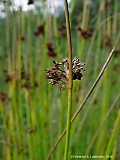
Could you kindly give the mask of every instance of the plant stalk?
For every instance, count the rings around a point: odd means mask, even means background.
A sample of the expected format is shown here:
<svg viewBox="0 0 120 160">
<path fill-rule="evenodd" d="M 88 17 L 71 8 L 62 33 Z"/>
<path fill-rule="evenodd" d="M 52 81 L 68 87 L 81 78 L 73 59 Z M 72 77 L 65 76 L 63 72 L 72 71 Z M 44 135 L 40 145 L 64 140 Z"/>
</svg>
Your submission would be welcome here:
<svg viewBox="0 0 120 160">
<path fill-rule="evenodd" d="M 64 160 L 68 160 L 69 155 L 70 141 L 70 136 L 71 122 L 70 123 L 71 118 L 72 102 L 72 86 L 73 82 L 72 77 L 72 50 L 71 37 L 70 24 L 69 17 L 68 4 L 67 0 L 64 0 L 65 6 L 65 11 L 66 23 L 67 33 L 68 47 L 69 65 L 69 76 L 68 91 L 68 104 L 67 119 L 67 125 L 66 138 L 65 151 L 64 156 Z"/>
</svg>

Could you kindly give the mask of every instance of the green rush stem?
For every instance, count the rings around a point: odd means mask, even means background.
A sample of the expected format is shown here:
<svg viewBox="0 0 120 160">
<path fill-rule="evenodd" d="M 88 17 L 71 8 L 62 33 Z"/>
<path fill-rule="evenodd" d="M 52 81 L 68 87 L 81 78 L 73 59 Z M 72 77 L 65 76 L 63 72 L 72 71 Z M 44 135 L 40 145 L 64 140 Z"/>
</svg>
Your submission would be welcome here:
<svg viewBox="0 0 120 160">
<path fill-rule="evenodd" d="M 60 58 L 61 46 L 60 48 L 59 41 L 59 36 L 58 27 L 56 15 L 56 11 L 55 14 L 53 18 L 53 23 L 55 35 L 56 40 L 56 44 L 57 48 L 56 46 L 57 52 L 57 60 L 61 59 Z M 62 41 L 63 43 L 63 38 Z M 62 46 L 63 46 L 63 45 L 62 44 Z"/>
<path fill-rule="evenodd" d="M 83 17 L 82 24 L 82 28 L 85 28 L 86 20 L 87 7 L 86 0 L 84 0 L 83 9 Z"/>
<path fill-rule="evenodd" d="M 32 15 L 33 17 L 32 12 L 30 12 L 30 16 L 28 16 L 28 40 L 27 44 L 28 50 L 27 50 L 29 58 L 27 59 L 29 60 L 28 62 L 30 74 L 31 79 L 30 77 L 30 79 L 32 87 L 33 85 L 33 62 L 32 49 L 32 45 L 31 32 L 31 27 Z"/>
<path fill-rule="evenodd" d="M 18 95 L 17 93 L 18 99 L 18 107 L 19 105 L 18 110 L 19 121 L 20 119 L 19 123 L 20 127 L 21 143 L 20 150 L 24 147 L 25 138 L 24 134 L 25 136 L 24 124 L 23 109 L 23 104 L 22 106 L 23 99 L 21 95 L 22 80 L 21 79 L 21 60 L 22 62 L 21 55 L 21 24 L 20 26 L 21 22 L 20 16 L 19 14 L 18 21 L 18 43 L 17 41 L 18 45 L 18 49 L 17 62 L 16 66 L 18 70 Z M 19 155 L 23 156 L 22 157 L 22 160 L 25 156 L 23 153 Z"/>
<path fill-rule="evenodd" d="M 84 25 L 86 24 L 86 20 L 87 8 L 86 0 L 84 0 L 83 7 L 83 11 L 82 22 L 81 26 L 83 29 L 87 27 Z M 81 60 L 83 51 L 85 44 L 85 40 L 81 35 L 80 37 L 80 42 L 79 47 L 80 45 L 79 50 L 79 57 Z"/>
<path fill-rule="evenodd" d="M 106 156 L 111 154 L 111 153 L 116 142 L 117 140 L 118 142 L 118 138 L 120 131 L 120 124 L 119 126 L 120 122 L 120 110 L 119 108 L 118 113 L 116 120 L 115 120 L 112 132 L 112 134 L 109 140 L 105 154 L 106 155 L 104 159 L 105 160 L 107 159 Z"/>
<path fill-rule="evenodd" d="M 17 29 L 16 20 L 16 16 L 14 10 L 13 13 L 13 31 L 12 35 L 13 33 L 12 44 L 13 42 L 12 47 L 12 68 L 15 69 L 15 64 L 16 66 L 15 62 L 16 64 L 16 54 L 15 54 L 17 51 L 16 47 L 17 45 L 16 30 Z"/>
<path fill-rule="evenodd" d="M 67 127 L 66 138 L 65 151 L 64 156 L 64 160 L 68 160 L 69 149 L 70 143 L 70 136 L 71 122 L 70 124 L 71 115 L 72 101 L 72 90 L 69 90 L 68 95 L 68 106 L 67 119 Z"/>
<path fill-rule="evenodd" d="M 115 160 L 116 158 L 117 146 L 117 140 L 115 140 L 114 147 L 113 146 L 112 156 L 111 160 Z"/>
<path fill-rule="evenodd" d="M 110 93 L 109 89 L 110 79 L 108 78 L 109 76 L 109 70 L 106 70 L 105 75 L 104 73 L 103 89 L 104 94 L 103 98 L 103 102 L 101 108 L 101 120 L 105 118 L 104 117 L 106 113 L 109 106 L 109 93 Z M 105 147 L 105 138 L 107 134 L 108 127 L 108 123 L 106 123 L 105 125 L 104 123 L 103 129 L 102 127 L 101 133 L 98 139 L 96 147 L 96 153 L 103 154 Z M 111 19 L 109 18 L 106 25 L 107 30 L 106 31 L 108 37 L 110 37 L 111 33 Z M 101 3 L 101 15 L 104 7 L 104 4 Z M 110 12 L 109 8 L 107 9 L 108 13 L 108 17 L 110 16 Z M 104 49 L 106 53 L 108 49 L 109 52 L 108 48 L 106 51 L 104 47 Z M 105 58 L 106 60 L 106 56 L 105 54 Z M 101 147 L 102 145 L 102 149 Z M 100 46 L 99 47 L 100 49 Z"/>
<path fill-rule="evenodd" d="M 64 0 L 65 4 L 65 13 L 66 19 L 67 35 L 68 44 L 69 58 L 69 77 L 68 92 L 68 105 L 67 120 L 67 127 L 66 138 L 65 151 L 64 156 L 64 160 L 68 160 L 69 149 L 70 147 L 69 148 L 70 144 L 70 135 L 71 121 L 70 123 L 71 118 L 72 102 L 72 82 L 73 84 L 72 77 L 72 51 L 71 36 L 70 27 L 69 16 L 68 5 L 67 0 Z"/>
<path fill-rule="evenodd" d="M 29 98 L 30 97 L 29 93 L 27 89 L 25 89 L 25 95 L 26 109 L 26 115 L 27 129 L 30 129 L 31 126 L 32 128 L 31 123 L 31 112 L 29 102 L 30 101 Z M 29 158 L 32 159 L 34 158 L 33 149 L 32 150 L 33 145 L 32 138 L 31 134 L 29 132 L 27 133 L 28 135 L 27 134 L 28 140 L 28 148 Z"/>
<path fill-rule="evenodd" d="M 10 107 L 9 112 L 9 118 L 8 125 L 11 136 L 12 137 L 10 137 L 13 142 L 14 145 L 16 146 L 16 134 L 14 124 L 14 106 L 13 105 L 14 101 L 13 98 L 9 105 L 10 105 L 9 109 Z M 9 97 L 13 97 L 14 93 L 14 81 L 10 84 L 9 89 Z M 15 147 L 13 149 L 13 155 L 12 159 L 15 160 L 17 159 L 17 155 L 18 151 L 17 153 L 17 147 Z"/>
<path fill-rule="evenodd" d="M 11 62 L 10 49 L 10 32 L 9 19 L 9 10 L 8 3 L 6 3 L 6 14 L 7 12 L 6 21 L 6 37 L 7 49 L 8 63 L 8 72 L 10 72 L 11 68 Z"/>
<path fill-rule="evenodd" d="M 7 118 L 6 109 L 2 101 L 0 99 L 0 111 L 3 123 L 4 128 L 3 131 L 3 139 L 4 139 L 6 143 L 4 144 L 3 149 L 6 151 L 2 153 L 5 153 L 3 155 L 5 160 L 9 160 L 13 159 L 11 158 L 10 143 L 10 135 L 8 133 L 8 129 L 7 122 L 8 124 L 7 120 L 8 122 Z"/>
<path fill-rule="evenodd" d="M 113 34 L 114 40 L 116 38 L 117 28 L 117 24 L 118 20 L 117 22 L 118 16 L 117 17 L 118 12 L 118 8 L 119 4 L 118 6 L 118 0 L 117 0 L 115 1 L 114 2 L 114 16 L 112 30 L 113 28 Z"/>
</svg>

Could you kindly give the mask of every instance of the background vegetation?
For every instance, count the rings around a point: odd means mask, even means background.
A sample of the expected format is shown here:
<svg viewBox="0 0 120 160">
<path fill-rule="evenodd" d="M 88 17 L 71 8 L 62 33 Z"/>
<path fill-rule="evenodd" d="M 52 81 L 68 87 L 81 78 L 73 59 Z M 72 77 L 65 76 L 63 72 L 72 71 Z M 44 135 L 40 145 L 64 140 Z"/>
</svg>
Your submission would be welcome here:
<svg viewBox="0 0 120 160">
<path fill-rule="evenodd" d="M 58 8 L 56 9 L 54 14 L 50 14 L 48 7 L 48 2 L 44 0 L 38 1 L 40 4 L 34 1 L 35 9 L 24 12 L 21 7 L 17 9 L 14 8 L 14 4 L 6 1 L 0 2 L 4 6 L 2 11 L 6 16 L 0 18 L 0 103 L 0 158 L 6 160 L 42 160 L 46 159 L 50 150 L 66 126 L 67 100 L 67 87 L 66 85 L 63 91 L 63 86 L 58 85 L 54 86 L 50 85 L 45 73 L 44 70 L 53 66 L 52 60 L 60 62 L 62 58 L 67 57 L 68 51 L 65 22 L 65 16 L 64 9 Z M 94 82 L 108 55 L 119 37 L 120 19 L 119 13 L 120 9 L 120 5 L 119 0 L 97 0 L 91 1 L 86 0 L 82 1 L 76 0 L 70 2 L 70 17 L 72 37 L 73 57 L 76 56 L 86 64 L 86 70 L 83 74 L 82 81 L 75 80 L 73 84 L 73 102 L 72 115 L 73 115 L 82 102 L 86 94 Z M 120 145 L 120 73 L 120 47 L 118 43 L 115 49 L 114 55 L 109 66 L 88 101 L 84 108 L 73 123 L 71 130 L 71 155 L 102 155 L 105 159 L 120 160 L 120 155 L 119 151 Z M 62 160 L 64 153 L 64 138 L 63 138 L 50 158 L 52 160 Z M 110 158 L 104 157 L 106 156 L 113 156 Z M 58 10 L 60 14 L 58 16 Z"/>
</svg>

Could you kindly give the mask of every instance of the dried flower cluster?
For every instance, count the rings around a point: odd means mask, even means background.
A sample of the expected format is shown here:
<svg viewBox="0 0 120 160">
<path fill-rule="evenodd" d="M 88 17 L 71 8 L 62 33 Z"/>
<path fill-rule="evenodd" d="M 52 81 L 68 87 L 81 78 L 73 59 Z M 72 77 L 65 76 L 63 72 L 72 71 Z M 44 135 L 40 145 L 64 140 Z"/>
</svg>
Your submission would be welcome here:
<svg viewBox="0 0 120 160">
<path fill-rule="evenodd" d="M 86 30 L 82 29 L 79 25 L 76 29 L 79 31 L 80 31 L 81 35 L 84 39 L 87 39 L 91 37 L 93 33 L 93 30 L 95 30 L 91 27 L 90 27 Z"/>
<path fill-rule="evenodd" d="M 65 37 L 66 35 L 66 28 L 65 24 L 60 24 L 58 28 L 60 38 L 61 37 Z"/>
<path fill-rule="evenodd" d="M 24 38 L 26 37 L 22 36 L 20 37 L 21 41 L 24 41 L 26 39 Z"/>
<path fill-rule="evenodd" d="M 105 0 L 104 2 L 105 8 L 106 8 L 110 7 L 112 3 L 108 0 Z"/>
<path fill-rule="evenodd" d="M 103 34 L 104 39 L 104 43 L 105 47 L 112 49 L 114 45 L 114 42 L 112 37 L 107 35 L 107 32 L 104 36 Z M 116 57 L 116 58 L 120 56 L 120 48 L 119 47 L 115 49 L 114 52 L 114 57 Z"/>
<path fill-rule="evenodd" d="M 64 58 L 62 61 L 62 62 L 59 63 L 55 61 L 53 61 L 54 67 L 53 67 L 50 69 L 45 70 L 46 74 L 46 76 L 49 80 L 50 79 L 49 85 L 50 84 L 54 85 L 58 84 L 62 84 L 63 86 L 68 82 L 69 76 L 69 63 L 68 58 Z M 82 62 L 80 62 L 80 61 L 76 56 L 72 61 L 72 66 L 73 80 L 77 80 L 75 79 L 81 80 L 82 76 L 82 72 L 85 70 L 83 66 L 86 65 Z"/>
<path fill-rule="evenodd" d="M 49 57 L 52 57 L 53 58 L 57 56 L 56 52 L 54 51 L 56 47 L 50 42 L 47 43 L 47 48 L 48 52 L 47 52 Z"/>
<path fill-rule="evenodd" d="M 106 34 L 104 37 L 105 41 L 105 46 L 108 47 L 112 48 L 112 44 L 113 46 L 112 41 L 113 41 L 111 37 Z"/>
<path fill-rule="evenodd" d="M 35 36 L 44 35 L 45 26 L 45 22 L 42 23 L 44 24 L 42 24 L 37 27 L 37 31 L 34 32 L 34 34 Z"/>
<path fill-rule="evenodd" d="M 11 100 L 5 92 L 0 92 L 0 101 L 3 102 L 7 103 Z"/>
<path fill-rule="evenodd" d="M 30 79 L 30 73 L 26 72 L 25 72 L 24 68 L 21 68 L 21 78 L 22 82 L 21 80 L 22 84 L 21 86 L 23 87 L 21 88 L 32 89 L 32 87 L 38 87 L 39 85 L 37 81 L 35 80 L 33 81 L 33 85 L 31 84 Z M 7 69 L 4 69 L 3 72 L 5 79 L 4 78 L 5 83 L 8 83 L 12 81 L 13 79 L 15 82 L 17 88 L 18 86 L 19 80 L 18 71 L 16 70 L 17 71 L 10 73 L 12 74 L 8 74 L 8 73 Z"/>
</svg>

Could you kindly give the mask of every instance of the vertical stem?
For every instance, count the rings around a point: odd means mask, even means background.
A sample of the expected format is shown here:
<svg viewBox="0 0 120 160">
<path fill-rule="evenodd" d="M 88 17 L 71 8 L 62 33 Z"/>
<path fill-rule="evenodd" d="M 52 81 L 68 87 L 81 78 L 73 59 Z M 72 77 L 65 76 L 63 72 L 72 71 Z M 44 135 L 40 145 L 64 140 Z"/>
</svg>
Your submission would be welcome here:
<svg viewBox="0 0 120 160">
<path fill-rule="evenodd" d="M 10 49 L 10 33 L 9 35 L 10 31 L 9 20 L 9 7 L 7 2 L 5 8 L 6 6 L 6 14 L 7 12 L 6 21 L 6 37 L 7 49 L 8 63 L 8 72 L 10 72 L 11 68 L 11 62 Z"/>
<path fill-rule="evenodd" d="M 67 120 L 67 127 L 66 138 L 65 151 L 64 156 L 64 160 L 68 160 L 69 147 L 70 141 L 70 131 L 71 125 L 70 121 L 71 117 L 72 101 L 72 82 L 73 84 L 72 79 L 72 51 L 71 36 L 70 27 L 69 16 L 68 5 L 67 0 L 64 0 L 65 4 L 65 13 L 66 19 L 67 35 L 68 43 L 69 59 L 69 77 L 68 92 L 68 105 Z"/>
</svg>

